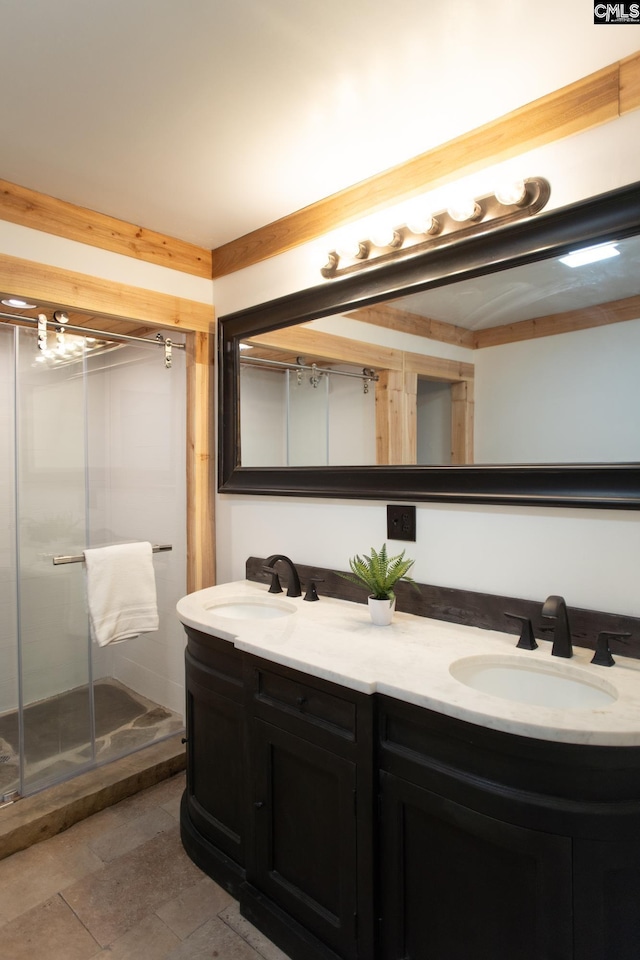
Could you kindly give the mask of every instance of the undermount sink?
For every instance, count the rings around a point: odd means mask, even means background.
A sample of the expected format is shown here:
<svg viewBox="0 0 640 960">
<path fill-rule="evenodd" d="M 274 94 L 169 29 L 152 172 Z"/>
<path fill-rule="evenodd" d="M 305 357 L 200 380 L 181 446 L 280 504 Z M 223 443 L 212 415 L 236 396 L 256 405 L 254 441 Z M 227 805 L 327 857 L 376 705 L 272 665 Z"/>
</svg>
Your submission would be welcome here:
<svg viewBox="0 0 640 960">
<path fill-rule="evenodd" d="M 223 600 L 207 604 L 205 609 L 215 615 L 230 619 L 251 620 L 262 620 L 286 617 L 296 612 L 296 607 L 292 604 L 279 599 L 272 599 L 244 597 L 240 598 Z"/>
<path fill-rule="evenodd" d="M 599 678 L 592 682 L 566 666 L 567 660 L 557 666 L 553 663 L 496 655 L 466 657 L 454 662 L 449 668 L 452 676 L 461 683 L 478 691 L 512 701 L 551 708 L 578 709 L 582 710 L 600 708 L 612 704 L 617 698 L 617 692 L 611 684 Z"/>
</svg>

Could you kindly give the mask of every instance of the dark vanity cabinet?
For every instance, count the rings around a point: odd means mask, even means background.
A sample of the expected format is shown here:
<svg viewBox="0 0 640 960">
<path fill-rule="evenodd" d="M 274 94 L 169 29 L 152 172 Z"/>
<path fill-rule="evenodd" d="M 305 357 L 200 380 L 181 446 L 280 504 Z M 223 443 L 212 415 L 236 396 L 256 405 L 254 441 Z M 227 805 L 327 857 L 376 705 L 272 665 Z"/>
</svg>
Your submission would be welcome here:
<svg viewBox="0 0 640 960">
<path fill-rule="evenodd" d="M 243 657 L 229 642 L 186 627 L 188 643 L 185 655 L 186 687 L 187 786 L 182 800 L 181 825 L 183 845 L 191 857 L 202 869 L 221 883 L 236 897 L 244 875 L 247 822 L 245 808 L 247 763 L 246 712 L 244 698 Z"/>
<path fill-rule="evenodd" d="M 492 960 L 503 957 L 512 960 L 569 960 L 572 956 L 572 841 L 520 823 L 508 823 L 487 797 L 488 783 L 471 779 L 457 762 L 456 751 L 479 750 L 472 738 L 462 745 L 456 742 L 468 726 L 434 716 L 434 728 L 425 736 L 425 710 L 384 698 L 380 712 L 380 825 L 381 913 L 382 953 L 383 960 Z M 509 790 L 497 787 L 506 801 Z"/>
<path fill-rule="evenodd" d="M 370 837 L 372 827 L 371 698 L 250 657 L 248 664 L 250 767 L 250 803 L 253 809 L 251 850 L 247 865 L 247 884 L 241 895 L 243 912 L 293 956 L 301 955 L 307 960 L 333 956 L 349 958 L 372 955 L 373 870 Z M 301 941 L 307 943 L 301 954 L 296 953 Z M 289 919 L 283 924 L 281 910 Z"/>
<path fill-rule="evenodd" d="M 635 747 L 592 746 L 531 739 L 472 724 L 393 699 L 377 697 L 381 845 L 379 850 L 381 960 L 495 960 L 636 960 L 640 955 L 640 750 Z"/>
<path fill-rule="evenodd" d="M 381 695 L 365 695 L 237 651 L 232 644 L 187 628 L 187 783 L 181 813 L 182 843 L 195 862 L 239 899 L 242 913 L 295 960 L 636 960 L 640 957 L 640 748 L 579 745 L 528 738 L 480 726 Z"/>
<path fill-rule="evenodd" d="M 374 956 L 373 929 L 374 880 L 373 851 L 372 698 L 238 652 L 230 642 L 187 628 L 188 643 L 186 658 L 187 724 L 187 784 L 180 813 L 183 845 L 196 864 L 239 899 L 242 913 L 295 960 L 333 960 Z"/>
</svg>

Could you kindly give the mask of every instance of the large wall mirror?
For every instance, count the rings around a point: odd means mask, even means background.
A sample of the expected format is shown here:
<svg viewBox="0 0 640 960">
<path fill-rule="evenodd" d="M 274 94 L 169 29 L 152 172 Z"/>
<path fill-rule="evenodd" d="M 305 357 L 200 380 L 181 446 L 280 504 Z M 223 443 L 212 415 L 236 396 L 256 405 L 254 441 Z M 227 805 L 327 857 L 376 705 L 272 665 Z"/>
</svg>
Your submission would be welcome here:
<svg viewBox="0 0 640 960">
<path fill-rule="evenodd" d="M 219 491 L 228 493 L 590 506 L 627 509 L 640 508 L 640 183 L 589 200 L 377 266 L 220 319 L 219 332 Z M 565 262 L 567 255 L 586 251 L 586 263 Z M 593 260 L 593 247 L 610 256 Z"/>
</svg>

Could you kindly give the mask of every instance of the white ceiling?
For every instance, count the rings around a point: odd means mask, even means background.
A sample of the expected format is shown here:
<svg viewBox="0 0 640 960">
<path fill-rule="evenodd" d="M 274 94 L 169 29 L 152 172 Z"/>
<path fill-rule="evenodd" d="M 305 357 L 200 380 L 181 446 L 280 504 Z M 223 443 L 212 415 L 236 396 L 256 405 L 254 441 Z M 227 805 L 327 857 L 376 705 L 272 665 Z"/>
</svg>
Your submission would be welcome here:
<svg viewBox="0 0 640 960">
<path fill-rule="evenodd" d="M 456 4 L 422 0 L 99 0 L 0 0 L 3 47 L 0 63 L 0 178 L 203 246 L 216 247 L 620 59 L 636 50 L 638 31 L 593 26 L 589 0 L 537 0 L 536 5 L 515 0 L 456 0 Z"/>
<path fill-rule="evenodd" d="M 392 302 L 396 308 L 475 331 L 552 315 L 637 296 L 640 292 L 640 237 L 633 236 L 614 244 L 619 254 L 612 258 L 577 267 L 566 266 L 560 259 L 552 258 L 458 282 L 453 285 L 437 287 Z"/>
</svg>

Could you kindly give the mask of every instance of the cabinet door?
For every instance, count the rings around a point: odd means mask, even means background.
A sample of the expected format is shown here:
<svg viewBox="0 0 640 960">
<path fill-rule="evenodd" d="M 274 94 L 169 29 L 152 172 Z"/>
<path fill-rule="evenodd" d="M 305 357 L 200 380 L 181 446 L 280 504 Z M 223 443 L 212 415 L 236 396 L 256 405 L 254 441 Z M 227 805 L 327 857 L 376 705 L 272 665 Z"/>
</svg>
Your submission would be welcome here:
<svg viewBox="0 0 640 960">
<path fill-rule="evenodd" d="M 631 838 L 626 842 L 607 842 L 576 840 L 574 848 L 575 939 L 576 943 L 575 960 L 637 960 L 640 955 L 640 908 L 637 892 L 640 888 L 640 841 Z"/>
<path fill-rule="evenodd" d="M 245 718 L 242 700 L 231 699 L 218 691 L 220 684 L 217 674 L 187 658 L 186 680 L 188 761 L 187 768 L 187 807 L 191 821 L 202 836 L 238 864 L 244 864 L 245 768 Z"/>
<path fill-rule="evenodd" d="M 386 960 L 538 960 L 572 960 L 571 840 L 500 823 L 389 774 L 381 773 L 382 957 Z"/>
<path fill-rule="evenodd" d="M 350 761 L 278 727 L 260 720 L 252 722 L 253 799 L 255 812 L 255 858 L 247 870 L 247 876 L 257 888 L 341 957 L 356 957 L 356 765 Z"/>
</svg>

